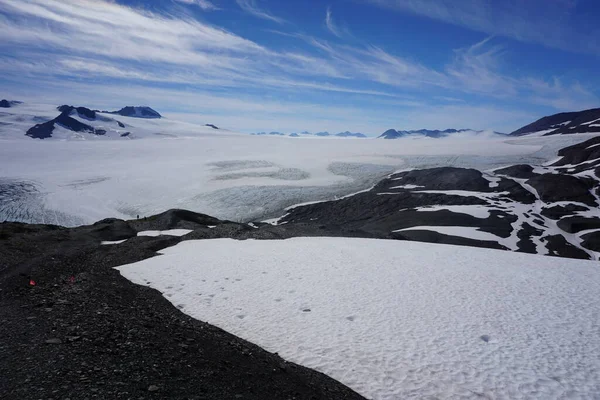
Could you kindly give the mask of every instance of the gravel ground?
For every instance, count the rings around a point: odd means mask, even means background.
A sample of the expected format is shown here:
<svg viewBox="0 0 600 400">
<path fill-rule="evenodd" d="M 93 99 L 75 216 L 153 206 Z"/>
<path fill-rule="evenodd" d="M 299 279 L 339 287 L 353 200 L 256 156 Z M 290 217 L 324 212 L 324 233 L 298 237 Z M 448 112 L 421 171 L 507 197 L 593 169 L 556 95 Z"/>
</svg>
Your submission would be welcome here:
<svg viewBox="0 0 600 400">
<path fill-rule="evenodd" d="M 0 395 L 2 399 L 313 399 L 362 399 L 359 395 L 325 375 L 294 364 L 208 324 L 190 318 L 171 305 L 158 291 L 132 284 L 112 267 L 154 256 L 156 251 L 176 243 L 183 238 L 165 237 L 135 237 L 135 232 L 151 225 L 161 229 L 187 226 L 196 228 L 193 238 L 209 235 L 250 236 L 253 229 L 235 224 L 226 224 L 215 229 L 202 228 L 203 217 L 184 215 L 183 220 L 171 211 L 152 221 L 103 221 L 93 226 L 67 229 L 52 226 L 0 223 Z M 100 240 L 117 240 L 132 236 L 128 241 L 117 246 L 100 246 Z"/>
</svg>

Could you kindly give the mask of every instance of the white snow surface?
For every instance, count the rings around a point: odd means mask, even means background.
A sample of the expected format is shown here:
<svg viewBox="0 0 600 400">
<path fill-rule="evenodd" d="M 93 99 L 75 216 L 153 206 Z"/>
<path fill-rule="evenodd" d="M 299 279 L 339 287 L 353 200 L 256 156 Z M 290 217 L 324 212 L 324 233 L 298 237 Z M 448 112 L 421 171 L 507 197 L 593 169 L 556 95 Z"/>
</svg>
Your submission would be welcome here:
<svg viewBox="0 0 600 400">
<path fill-rule="evenodd" d="M 211 323 L 296 363 L 321 371 L 371 399 L 447 399 L 470 398 L 508 399 L 595 399 L 600 392 L 600 277 L 597 263 L 484 249 L 400 241 L 345 238 L 296 238 L 284 240 L 238 241 L 228 239 L 186 241 L 161 251 L 163 255 L 117 268 L 125 277 L 136 283 L 158 289 L 171 302 L 191 317 Z"/>
<path fill-rule="evenodd" d="M 102 240 L 101 245 L 113 245 L 120 244 L 126 241 L 128 239 L 123 239 L 125 240 L 111 241 L 103 241 Z"/>
<path fill-rule="evenodd" d="M 152 237 L 168 235 L 166 236 L 183 236 L 188 234 L 192 232 L 194 230 L 182 229 L 172 229 L 170 230 L 162 230 L 164 231 L 153 230 L 138 232 L 137 236 L 148 236 Z"/>
</svg>

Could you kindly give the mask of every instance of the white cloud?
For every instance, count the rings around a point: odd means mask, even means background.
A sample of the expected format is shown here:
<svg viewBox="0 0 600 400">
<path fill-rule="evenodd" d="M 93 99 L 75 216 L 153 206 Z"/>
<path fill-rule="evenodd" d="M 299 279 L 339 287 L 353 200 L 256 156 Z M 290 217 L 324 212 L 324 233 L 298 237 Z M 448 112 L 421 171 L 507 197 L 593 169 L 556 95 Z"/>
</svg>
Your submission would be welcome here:
<svg viewBox="0 0 600 400">
<path fill-rule="evenodd" d="M 326 15 L 325 22 L 326 26 L 330 32 L 336 36 L 341 38 L 343 36 L 342 35 L 339 29 L 335 23 L 333 19 L 333 18 L 330 6 L 326 10 Z"/>
<path fill-rule="evenodd" d="M 245 11 L 259 18 L 272 21 L 282 25 L 286 21 L 269 13 L 258 7 L 255 0 L 236 0 L 237 4 Z"/>
<path fill-rule="evenodd" d="M 184 3 L 191 5 L 196 5 L 203 9 L 204 10 L 209 11 L 218 10 L 220 9 L 211 2 L 212 1 L 206 0 L 174 0 L 179 2 Z"/>
<path fill-rule="evenodd" d="M 589 39 L 600 37 L 600 31 L 596 25 L 585 26 L 579 19 L 572 15 L 577 3 L 575 0 L 505 0 L 501 1 L 491 0 L 354 0 L 356 1 L 425 17 L 492 35 L 508 37 L 516 40 L 544 45 L 548 47 L 571 51 L 596 54 L 600 54 L 600 42 Z"/>
<path fill-rule="evenodd" d="M 11 49 L 0 57 L 0 72 L 4 82 L 33 87 L 39 96 L 51 96 L 58 103 L 66 102 L 71 90 L 79 90 L 81 94 L 71 102 L 95 101 L 90 106 L 101 107 L 99 95 L 116 107 L 130 101 L 167 105 L 172 104 L 187 113 L 191 104 L 195 110 L 222 116 L 215 123 L 242 130 L 226 117 L 226 112 L 246 124 L 254 118 L 256 129 L 270 129 L 263 124 L 269 121 L 288 121 L 286 126 L 301 128 L 299 121 L 332 130 L 363 130 L 367 133 L 376 133 L 380 128 L 399 127 L 397 115 L 412 115 L 413 128 L 462 126 L 500 129 L 512 123 L 509 119 L 513 112 L 502 113 L 503 108 L 469 109 L 469 102 L 510 101 L 518 105 L 537 104 L 562 110 L 582 109 L 598 103 L 597 97 L 576 82 L 528 76 L 516 76 L 502 68 L 505 50 L 490 38 L 456 51 L 447 66 L 439 68 L 428 67 L 404 54 L 395 54 L 378 46 L 354 46 L 330 42 L 291 32 L 283 32 L 286 36 L 307 41 L 311 46 L 286 47 L 293 50 L 277 51 L 223 29 L 183 16 L 163 15 L 102 0 L 19 0 L 0 0 L 0 27 L 3 37 L 0 49 Z M 426 114 L 418 114 L 417 109 L 427 110 L 451 126 L 429 125 Z M 465 92 L 473 97 L 455 109 L 442 108 L 457 102 L 443 99 L 461 97 Z M 494 112 L 508 119 L 497 126 L 480 124 L 496 120 L 491 116 Z M 47 85 L 44 93 L 38 82 L 53 79 L 65 88 Z M 464 124 L 453 123 L 452 115 L 465 117 Z M 95 82 L 84 89 L 73 81 Z M 331 107 L 337 102 L 354 107 Z M 222 97 L 207 96 L 207 93 L 223 93 Z M 241 103 L 237 102 L 242 93 L 247 96 Z M 290 100 L 283 109 L 281 99 Z M 273 101 L 265 102 L 265 96 L 272 96 Z"/>
</svg>

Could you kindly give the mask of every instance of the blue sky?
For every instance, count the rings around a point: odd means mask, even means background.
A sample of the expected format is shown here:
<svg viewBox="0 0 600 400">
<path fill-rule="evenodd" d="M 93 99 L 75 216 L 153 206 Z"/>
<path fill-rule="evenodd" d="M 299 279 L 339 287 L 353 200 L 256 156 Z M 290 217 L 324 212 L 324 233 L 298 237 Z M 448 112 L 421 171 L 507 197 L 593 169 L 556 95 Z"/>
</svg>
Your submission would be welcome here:
<svg viewBox="0 0 600 400">
<path fill-rule="evenodd" d="M 152 0 L 0 0 L 0 97 L 57 104 L 67 103 L 98 108 L 118 108 L 124 105 L 148 105 L 171 118 L 218 125 L 242 131 L 357 131 L 376 135 L 387 129 L 452 128 L 492 129 L 509 132 L 546 114 L 600 107 L 600 2 L 593 0 Z"/>
</svg>

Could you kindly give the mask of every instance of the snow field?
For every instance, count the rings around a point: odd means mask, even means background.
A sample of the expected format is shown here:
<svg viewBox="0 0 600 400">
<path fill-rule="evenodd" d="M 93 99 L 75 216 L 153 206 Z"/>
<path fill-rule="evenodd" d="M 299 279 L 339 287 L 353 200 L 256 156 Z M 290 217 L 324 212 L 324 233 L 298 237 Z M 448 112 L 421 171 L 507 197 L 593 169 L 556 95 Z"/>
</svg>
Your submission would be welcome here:
<svg viewBox="0 0 600 400">
<path fill-rule="evenodd" d="M 163 255 L 118 268 L 122 275 L 136 283 L 155 288 L 185 313 L 231 332 L 289 360 L 323 372 L 371 399 L 476 398 L 513 399 L 594 399 L 600 392 L 600 279 L 597 263 L 483 249 L 397 241 L 343 238 L 296 238 L 276 241 L 237 241 L 229 239 L 186 241 L 162 251 Z"/>
</svg>

